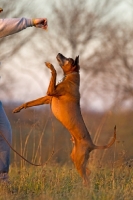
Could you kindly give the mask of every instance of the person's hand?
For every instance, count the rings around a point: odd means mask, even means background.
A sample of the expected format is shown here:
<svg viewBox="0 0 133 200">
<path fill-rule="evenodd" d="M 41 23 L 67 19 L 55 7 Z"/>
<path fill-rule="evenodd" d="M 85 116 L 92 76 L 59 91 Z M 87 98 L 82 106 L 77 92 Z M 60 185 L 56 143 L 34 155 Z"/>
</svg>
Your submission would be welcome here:
<svg viewBox="0 0 133 200">
<path fill-rule="evenodd" d="M 48 26 L 47 21 L 47 19 L 45 18 L 34 18 L 33 21 L 34 26 L 38 28 L 41 28 L 46 30 Z"/>
<path fill-rule="evenodd" d="M 0 8 L 0 12 L 4 11 L 2 10 L 4 9 Z"/>
</svg>

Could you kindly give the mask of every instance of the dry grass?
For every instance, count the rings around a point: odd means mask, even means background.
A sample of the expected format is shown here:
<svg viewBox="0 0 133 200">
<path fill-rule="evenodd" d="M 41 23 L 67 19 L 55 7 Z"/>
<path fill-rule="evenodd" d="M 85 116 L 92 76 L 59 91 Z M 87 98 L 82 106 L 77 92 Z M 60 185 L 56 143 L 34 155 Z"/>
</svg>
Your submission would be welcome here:
<svg viewBox="0 0 133 200">
<path fill-rule="evenodd" d="M 69 134 L 66 131 L 57 121 L 50 119 L 46 120 L 48 115 L 44 116 L 39 114 L 33 115 L 32 109 L 27 116 L 28 121 L 25 121 L 25 115 L 24 119 L 11 121 L 13 129 L 13 145 L 15 149 L 26 157 L 31 161 L 37 163 L 45 163 L 50 157 L 53 150 L 55 154 L 48 163 L 48 164 L 43 167 L 31 167 L 18 157 L 12 153 L 11 159 L 12 161 L 10 169 L 10 184 L 0 184 L 0 200 L 39 200 L 82 200 L 80 199 L 89 200 L 133 200 L 133 169 L 131 157 L 127 152 L 125 145 L 120 134 L 122 131 L 125 136 L 125 129 L 127 135 L 127 129 L 120 128 L 120 124 L 124 125 L 124 122 L 119 120 L 124 118 L 123 117 L 115 120 L 118 128 L 117 139 L 121 142 L 117 141 L 108 151 L 101 151 L 101 153 L 97 151 L 91 154 L 89 167 L 92 172 L 90 176 L 90 184 L 87 188 L 82 185 L 82 181 L 73 165 L 71 165 L 69 155 L 71 150 L 71 146 Z M 101 134 L 101 130 L 104 134 L 109 131 L 102 131 L 103 126 L 108 123 L 109 129 L 113 131 L 114 122 L 112 122 L 112 115 L 110 120 L 107 115 L 98 117 L 97 124 L 92 124 L 93 125 L 92 132 L 96 134 L 92 136 L 97 144 L 99 138 L 104 139 L 104 144 L 106 139 L 101 137 L 103 135 L 109 140 L 111 133 L 109 135 Z M 91 128 L 91 123 L 87 115 L 87 121 L 90 122 L 88 126 Z M 128 133 L 129 141 L 129 145 L 131 142 L 131 137 Z M 96 119 L 92 121 L 96 123 Z M 63 164 L 65 163 L 69 163 L 69 165 Z M 107 160 L 108 163 L 104 162 Z"/>
<path fill-rule="evenodd" d="M 133 200 L 133 169 L 130 165 L 124 164 L 118 167 L 112 168 L 97 168 L 93 169 L 93 171 L 90 177 L 90 185 L 87 187 L 83 186 L 80 178 L 75 169 L 65 165 L 61 166 L 55 164 L 53 165 L 47 166 L 44 168 L 25 168 L 21 169 L 11 167 L 10 172 L 10 179 L 11 183 L 7 185 L 0 185 L 0 200 L 10 199 L 11 200 L 19 200 L 23 199 L 28 200 L 44 199 L 53 200 L 69 200 L 67 199 L 76 200 L 82 200 L 80 199 L 89 200 Z"/>
</svg>

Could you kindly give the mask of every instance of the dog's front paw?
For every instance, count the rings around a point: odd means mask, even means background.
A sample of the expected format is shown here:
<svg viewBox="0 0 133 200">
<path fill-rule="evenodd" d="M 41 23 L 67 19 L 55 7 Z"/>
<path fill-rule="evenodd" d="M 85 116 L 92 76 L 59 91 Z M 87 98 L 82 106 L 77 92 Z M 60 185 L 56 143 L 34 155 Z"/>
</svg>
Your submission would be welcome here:
<svg viewBox="0 0 133 200">
<path fill-rule="evenodd" d="M 52 72 L 56 72 L 55 68 L 54 67 L 51 63 L 47 62 L 45 62 L 45 64 Z"/>
<path fill-rule="evenodd" d="M 24 107 L 21 106 L 16 108 L 13 110 L 13 113 L 17 113 L 21 111 L 20 110 Z"/>
</svg>

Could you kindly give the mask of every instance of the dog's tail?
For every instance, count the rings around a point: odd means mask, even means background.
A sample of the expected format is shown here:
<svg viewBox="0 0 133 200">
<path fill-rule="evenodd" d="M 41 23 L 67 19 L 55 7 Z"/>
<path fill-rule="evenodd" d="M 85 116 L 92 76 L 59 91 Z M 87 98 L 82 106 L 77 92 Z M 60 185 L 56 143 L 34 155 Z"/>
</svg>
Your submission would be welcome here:
<svg viewBox="0 0 133 200">
<path fill-rule="evenodd" d="M 111 147 L 114 143 L 116 139 L 116 125 L 114 128 L 114 133 L 113 137 L 110 142 L 106 145 L 102 146 L 98 146 L 96 145 L 95 144 L 94 149 L 105 149 Z"/>
</svg>

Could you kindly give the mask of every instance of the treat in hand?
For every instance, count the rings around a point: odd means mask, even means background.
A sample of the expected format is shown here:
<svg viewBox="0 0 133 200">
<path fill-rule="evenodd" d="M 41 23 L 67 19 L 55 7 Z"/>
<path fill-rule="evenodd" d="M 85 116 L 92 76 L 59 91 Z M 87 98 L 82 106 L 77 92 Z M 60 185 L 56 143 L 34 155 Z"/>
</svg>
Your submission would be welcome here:
<svg viewBox="0 0 133 200">
<path fill-rule="evenodd" d="M 45 18 L 34 18 L 33 21 L 34 26 L 38 28 L 41 28 L 46 30 L 48 26 L 47 21 L 47 19 Z"/>
<path fill-rule="evenodd" d="M 4 9 L 0 8 L 0 12 L 4 11 L 2 10 Z"/>
</svg>

